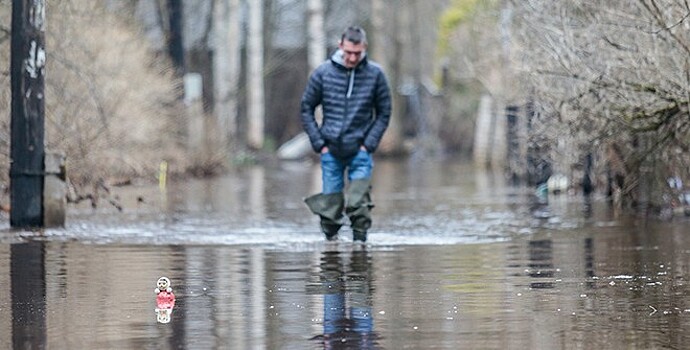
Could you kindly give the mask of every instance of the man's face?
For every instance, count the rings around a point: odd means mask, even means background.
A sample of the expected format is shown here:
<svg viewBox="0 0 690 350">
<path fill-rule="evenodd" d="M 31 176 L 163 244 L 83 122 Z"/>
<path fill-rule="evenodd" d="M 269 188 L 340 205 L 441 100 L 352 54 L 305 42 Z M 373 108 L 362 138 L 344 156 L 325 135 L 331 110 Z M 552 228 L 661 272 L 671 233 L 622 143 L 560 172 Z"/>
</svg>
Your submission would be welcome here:
<svg viewBox="0 0 690 350">
<path fill-rule="evenodd" d="M 356 44 L 348 40 L 344 40 L 339 44 L 339 48 L 343 51 L 343 60 L 346 68 L 354 68 L 361 60 L 363 56 L 366 49 L 366 44 L 362 43 Z"/>
</svg>

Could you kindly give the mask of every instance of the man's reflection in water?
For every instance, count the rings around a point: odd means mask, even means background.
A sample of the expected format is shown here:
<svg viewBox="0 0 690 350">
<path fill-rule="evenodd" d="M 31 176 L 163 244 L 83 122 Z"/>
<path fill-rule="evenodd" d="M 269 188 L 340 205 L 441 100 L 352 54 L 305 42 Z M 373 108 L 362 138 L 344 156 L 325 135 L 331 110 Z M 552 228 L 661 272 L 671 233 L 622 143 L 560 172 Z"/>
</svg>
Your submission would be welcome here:
<svg viewBox="0 0 690 350">
<path fill-rule="evenodd" d="M 584 240 L 585 266 L 585 275 L 587 279 L 586 286 L 589 288 L 595 288 L 596 284 L 594 282 L 594 277 L 596 276 L 594 266 L 595 259 L 594 256 L 594 242 L 592 238 L 587 238 Z"/>
<path fill-rule="evenodd" d="M 554 284 L 553 280 L 555 268 L 553 262 L 553 254 L 552 241 L 548 239 L 544 239 L 540 240 L 533 240 L 529 241 L 529 276 L 538 279 L 529 284 L 533 288 L 543 289 L 554 288 Z"/>
<path fill-rule="evenodd" d="M 321 268 L 320 279 L 322 288 L 324 306 L 323 323 L 323 336 L 315 337 L 315 339 L 323 339 L 324 349 L 373 349 L 378 348 L 373 330 L 371 271 L 371 260 L 365 248 L 358 249 L 351 252 L 348 266 L 342 261 L 346 259 L 345 254 L 336 250 L 324 251 L 321 260 Z"/>
</svg>

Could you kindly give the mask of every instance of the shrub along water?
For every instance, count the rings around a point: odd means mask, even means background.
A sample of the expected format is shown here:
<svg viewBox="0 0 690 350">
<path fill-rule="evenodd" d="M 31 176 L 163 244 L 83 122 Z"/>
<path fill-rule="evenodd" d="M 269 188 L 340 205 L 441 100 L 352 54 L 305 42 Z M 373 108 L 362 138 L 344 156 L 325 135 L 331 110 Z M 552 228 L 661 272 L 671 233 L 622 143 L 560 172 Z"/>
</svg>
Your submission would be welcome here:
<svg viewBox="0 0 690 350">
<path fill-rule="evenodd" d="M 154 179 L 159 163 L 165 159 L 173 172 L 187 169 L 186 155 L 179 146 L 180 127 L 183 116 L 179 114 L 177 83 L 169 62 L 157 56 L 132 20 L 108 10 L 102 1 L 70 0 L 68 6 L 63 1 L 51 2 L 47 8 L 46 29 L 47 72 L 45 81 L 46 121 L 46 149 L 63 151 L 67 157 L 68 177 L 78 187 L 89 188 L 96 183 L 107 183 L 112 179 L 141 177 Z M 0 1 L 0 64 L 0 72 L 9 72 L 11 3 Z M 0 114 L 7 116 L 0 123 L 0 154 L 9 155 L 10 89 L 0 89 Z M 0 156 L 0 182 L 7 184 L 10 158 Z M 0 86 L 10 86 L 10 75 L 1 73 Z"/>
</svg>

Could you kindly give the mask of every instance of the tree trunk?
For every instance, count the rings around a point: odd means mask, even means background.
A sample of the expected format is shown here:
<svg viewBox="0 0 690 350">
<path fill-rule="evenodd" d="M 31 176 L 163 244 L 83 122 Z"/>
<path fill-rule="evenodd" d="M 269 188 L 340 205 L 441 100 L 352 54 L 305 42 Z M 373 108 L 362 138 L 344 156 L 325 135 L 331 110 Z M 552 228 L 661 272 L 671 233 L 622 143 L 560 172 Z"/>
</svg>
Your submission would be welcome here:
<svg viewBox="0 0 690 350">
<path fill-rule="evenodd" d="M 309 70 L 311 72 L 317 68 L 326 58 L 326 37 L 324 23 L 324 11 L 323 0 L 308 0 L 307 5 L 307 11 L 306 15 L 308 24 L 307 39 L 307 51 Z M 301 132 L 290 140 L 282 145 L 278 150 L 278 156 L 282 159 L 299 159 L 308 155 L 312 152 L 309 140 L 305 132 Z M 322 109 L 318 107 L 315 111 L 315 118 L 319 124 L 322 120 Z"/>
<path fill-rule="evenodd" d="M 323 0 L 308 0 L 308 56 L 309 70 L 312 71 L 316 69 L 326 58 L 326 50 L 327 50 L 325 29 L 324 24 L 324 11 Z M 323 119 L 322 109 L 318 107 L 315 113 L 315 118 L 319 124 Z"/>
<path fill-rule="evenodd" d="M 247 144 L 251 149 L 262 149 L 264 141 L 264 115 L 265 111 L 264 100 L 263 33 L 263 0 L 251 0 L 249 4 L 248 57 L 248 121 Z"/>
<path fill-rule="evenodd" d="M 168 45 L 167 45 L 170 57 L 181 76 L 184 72 L 185 63 L 184 60 L 183 29 L 182 21 L 183 17 L 183 13 L 182 0 L 168 0 L 168 18 L 169 22 Z"/>
<path fill-rule="evenodd" d="M 318 67 L 326 58 L 326 39 L 324 23 L 324 9 L 322 0 L 308 0 L 308 59 L 310 72 Z"/>
<path fill-rule="evenodd" d="M 229 141 L 235 138 L 237 131 L 237 105 L 238 82 L 241 56 L 240 45 L 241 26 L 240 15 L 240 0 L 215 0 L 213 27 L 215 42 L 215 53 L 213 57 L 215 99 L 214 113 L 216 117 L 220 142 L 223 147 L 227 147 Z"/>
<path fill-rule="evenodd" d="M 385 154 L 396 154 L 402 152 L 403 131 L 400 111 L 403 100 L 402 101 L 397 93 L 398 80 L 401 74 L 401 66 L 397 58 L 401 57 L 398 43 L 400 40 L 397 35 L 401 26 L 399 23 L 398 5 L 394 3 L 387 5 L 385 0 L 372 0 L 372 24 L 374 32 L 372 36 L 375 39 L 371 48 L 372 56 L 373 60 L 380 63 L 386 72 L 391 90 L 393 109 L 388 128 L 382 139 L 379 149 L 380 153 Z M 384 39 L 388 36 L 388 32 L 385 26 L 386 20 L 392 17 L 395 24 L 395 28 L 393 28 L 394 37 L 396 41 L 395 48 L 395 59 L 391 65 L 391 59 L 388 54 L 390 49 Z"/>
</svg>

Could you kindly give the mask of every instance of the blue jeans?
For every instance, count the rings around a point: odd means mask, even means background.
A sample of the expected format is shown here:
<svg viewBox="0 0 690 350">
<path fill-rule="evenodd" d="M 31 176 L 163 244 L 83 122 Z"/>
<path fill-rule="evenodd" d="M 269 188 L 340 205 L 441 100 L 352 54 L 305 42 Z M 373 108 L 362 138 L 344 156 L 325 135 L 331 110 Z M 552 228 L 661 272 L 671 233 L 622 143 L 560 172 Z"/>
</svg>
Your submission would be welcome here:
<svg viewBox="0 0 690 350">
<path fill-rule="evenodd" d="M 322 182 L 322 193 L 326 194 L 333 193 L 342 192 L 344 188 L 344 174 L 347 169 L 348 181 L 363 179 L 370 179 L 373 167 L 373 159 L 370 153 L 364 150 L 361 150 L 351 159 L 343 161 L 336 158 L 328 152 L 321 154 Z"/>
</svg>

